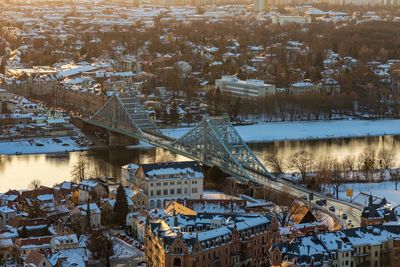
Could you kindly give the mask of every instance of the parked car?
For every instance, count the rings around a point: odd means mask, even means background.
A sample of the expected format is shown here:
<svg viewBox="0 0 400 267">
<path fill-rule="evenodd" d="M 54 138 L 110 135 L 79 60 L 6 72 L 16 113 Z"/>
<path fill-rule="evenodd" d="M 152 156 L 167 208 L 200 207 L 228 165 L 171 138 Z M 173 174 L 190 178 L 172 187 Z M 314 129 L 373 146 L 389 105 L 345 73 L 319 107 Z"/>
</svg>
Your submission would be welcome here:
<svg viewBox="0 0 400 267">
<path fill-rule="evenodd" d="M 334 212 L 335 212 L 335 207 L 334 206 L 330 206 L 329 209 L 329 211 Z"/>
<path fill-rule="evenodd" d="M 346 214 L 344 212 L 342 215 L 342 219 L 346 220 L 348 218 Z"/>
<path fill-rule="evenodd" d="M 326 206 L 326 199 L 319 199 L 321 200 L 317 200 L 316 203 L 317 205 L 322 206 Z"/>
</svg>

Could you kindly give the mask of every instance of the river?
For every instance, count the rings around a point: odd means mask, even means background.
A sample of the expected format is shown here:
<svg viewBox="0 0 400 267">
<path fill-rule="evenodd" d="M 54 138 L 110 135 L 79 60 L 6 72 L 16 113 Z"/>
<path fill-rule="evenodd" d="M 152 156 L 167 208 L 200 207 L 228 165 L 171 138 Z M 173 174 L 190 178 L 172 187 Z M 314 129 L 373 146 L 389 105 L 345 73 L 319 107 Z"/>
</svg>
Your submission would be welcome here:
<svg viewBox="0 0 400 267">
<path fill-rule="evenodd" d="M 0 155 L 0 192 L 4 192 L 10 189 L 20 189 L 27 188 L 30 182 L 35 179 L 41 180 L 42 185 L 51 186 L 65 180 L 71 180 L 71 168 L 78 161 L 79 157 L 83 157 L 88 161 L 91 172 L 95 174 L 100 174 L 115 177 L 118 179 L 121 177 L 121 166 L 125 165 L 132 162 L 137 163 L 149 163 L 169 161 L 182 161 L 187 159 L 159 148 L 152 148 L 148 149 L 138 148 L 133 149 L 119 148 L 120 149 L 98 150 L 79 152 L 45 154 L 23 155 Z M 396 162 L 400 164 L 400 136 L 386 136 L 382 137 L 374 137 L 343 139 L 320 140 L 306 141 L 278 141 L 278 142 L 251 144 L 250 146 L 263 162 L 269 150 L 277 149 L 286 162 L 295 152 L 303 150 L 311 152 L 315 160 L 319 160 L 329 156 L 340 159 L 349 155 L 358 156 L 363 150 L 367 149 L 377 151 L 382 148 L 393 149 L 396 157 Z"/>
</svg>

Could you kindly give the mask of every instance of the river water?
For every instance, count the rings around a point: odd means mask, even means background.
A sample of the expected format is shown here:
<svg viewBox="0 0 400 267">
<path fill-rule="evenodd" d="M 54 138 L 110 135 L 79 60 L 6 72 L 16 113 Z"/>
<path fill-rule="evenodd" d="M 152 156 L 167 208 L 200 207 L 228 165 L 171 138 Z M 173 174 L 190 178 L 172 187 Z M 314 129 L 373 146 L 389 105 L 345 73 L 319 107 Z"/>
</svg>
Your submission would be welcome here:
<svg viewBox="0 0 400 267">
<path fill-rule="evenodd" d="M 137 148 L 131 149 L 121 148 L 117 149 L 102 150 L 56 154 L 16 155 L 0 155 L 0 192 L 4 192 L 10 189 L 20 189 L 27 188 L 30 182 L 35 179 L 40 179 L 43 185 L 50 186 L 65 180 L 71 180 L 71 168 L 78 160 L 80 156 L 85 158 L 88 162 L 91 173 L 116 177 L 118 180 L 121 176 L 121 166 L 131 163 L 149 163 L 171 161 L 182 161 L 187 159 L 179 155 L 174 155 L 169 152 L 159 148 Z M 329 156 L 341 159 L 351 154 L 356 157 L 366 149 L 377 151 L 382 148 L 394 150 L 397 164 L 400 164 L 400 136 L 386 136 L 384 137 L 376 137 L 307 141 L 282 141 L 269 143 L 255 144 L 251 144 L 250 146 L 263 163 L 268 152 L 274 149 L 277 149 L 286 162 L 296 152 L 303 150 L 311 152 L 315 160 L 319 160 Z"/>
</svg>

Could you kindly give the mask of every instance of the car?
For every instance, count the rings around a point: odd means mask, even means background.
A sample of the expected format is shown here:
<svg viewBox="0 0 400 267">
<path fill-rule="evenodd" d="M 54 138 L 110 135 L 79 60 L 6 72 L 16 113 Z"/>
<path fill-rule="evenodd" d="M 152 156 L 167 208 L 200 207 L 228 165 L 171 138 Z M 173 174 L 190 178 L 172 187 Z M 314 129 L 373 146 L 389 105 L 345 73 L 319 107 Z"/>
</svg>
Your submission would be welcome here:
<svg viewBox="0 0 400 267">
<path fill-rule="evenodd" d="M 329 211 L 334 212 L 335 212 L 335 207 L 334 206 L 330 206 L 329 209 Z"/>
<path fill-rule="evenodd" d="M 324 199 L 319 199 L 321 200 L 317 200 L 316 203 L 317 205 L 321 206 L 325 206 L 326 204 L 326 200 Z"/>
<path fill-rule="evenodd" d="M 346 220 L 348 218 L 346 214 L 344 212 L 341 217 L 342 217 L 342 219 Z"/>
</svg>

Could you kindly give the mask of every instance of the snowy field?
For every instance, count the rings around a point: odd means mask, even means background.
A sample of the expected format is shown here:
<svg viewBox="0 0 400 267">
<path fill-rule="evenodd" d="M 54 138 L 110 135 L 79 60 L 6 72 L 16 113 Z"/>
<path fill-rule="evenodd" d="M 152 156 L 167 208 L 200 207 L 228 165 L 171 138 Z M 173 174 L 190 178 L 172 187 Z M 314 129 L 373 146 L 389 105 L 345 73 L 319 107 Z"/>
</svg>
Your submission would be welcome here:
<svg viewBox="0 0 400 267">
<path fill-rule="evenodd" d="M 371 194 L 374 196 L 381 198 L 385 197 L 387 200 L 395 206 L 400 205 L 400 181 L 398 186 L 398 190 L 396 192 L 394 182 L 390 181 L 384 181 L 386 182 L 374 183 L 346 183 L 339 194 L 339 198 L 346 200 L 350 200 L 350 198 L 346 196 L 346 189 L 351 188 L 353 189 L 353 198 L 352 196 L 353 201 L 364 206 L 368 204 L 368 195 Z M 359 193 L 364 193 L 364 195 Z"/>
<path fill-rule="evenodd" d="M 89 149 L 89 147 L 81 147 L 76 144 L 74 140 L 69 137 L 58 137 L 56 138 L 62 141 L 58 143 L 53 140 L 53 138 L 38 138 L 30 140 L 23 140 L 15 141 L 9 142 L 11 141 L 0 142 L 0 154 L 6 155 L 23 154 L 33 154 L 56 153 L 74 151 L 81 151 Z"/>
<path fill-rule="evenodd" d="M 335 121 L 321 121 L 299 122 L 283 122 L 265 123 L 246 126 L 235 126 L 236 129 L 245 142 L 264 142 L 288 140 L 299 140 L 322 139 L 356 137 L 391 135 L 400 135 L 400 120 L 337 120 Z M 171 137 L 179 138 L 192 128 L 178 128 L 176 129 L 162 129 L 163 133 Z"/>
</svg>

